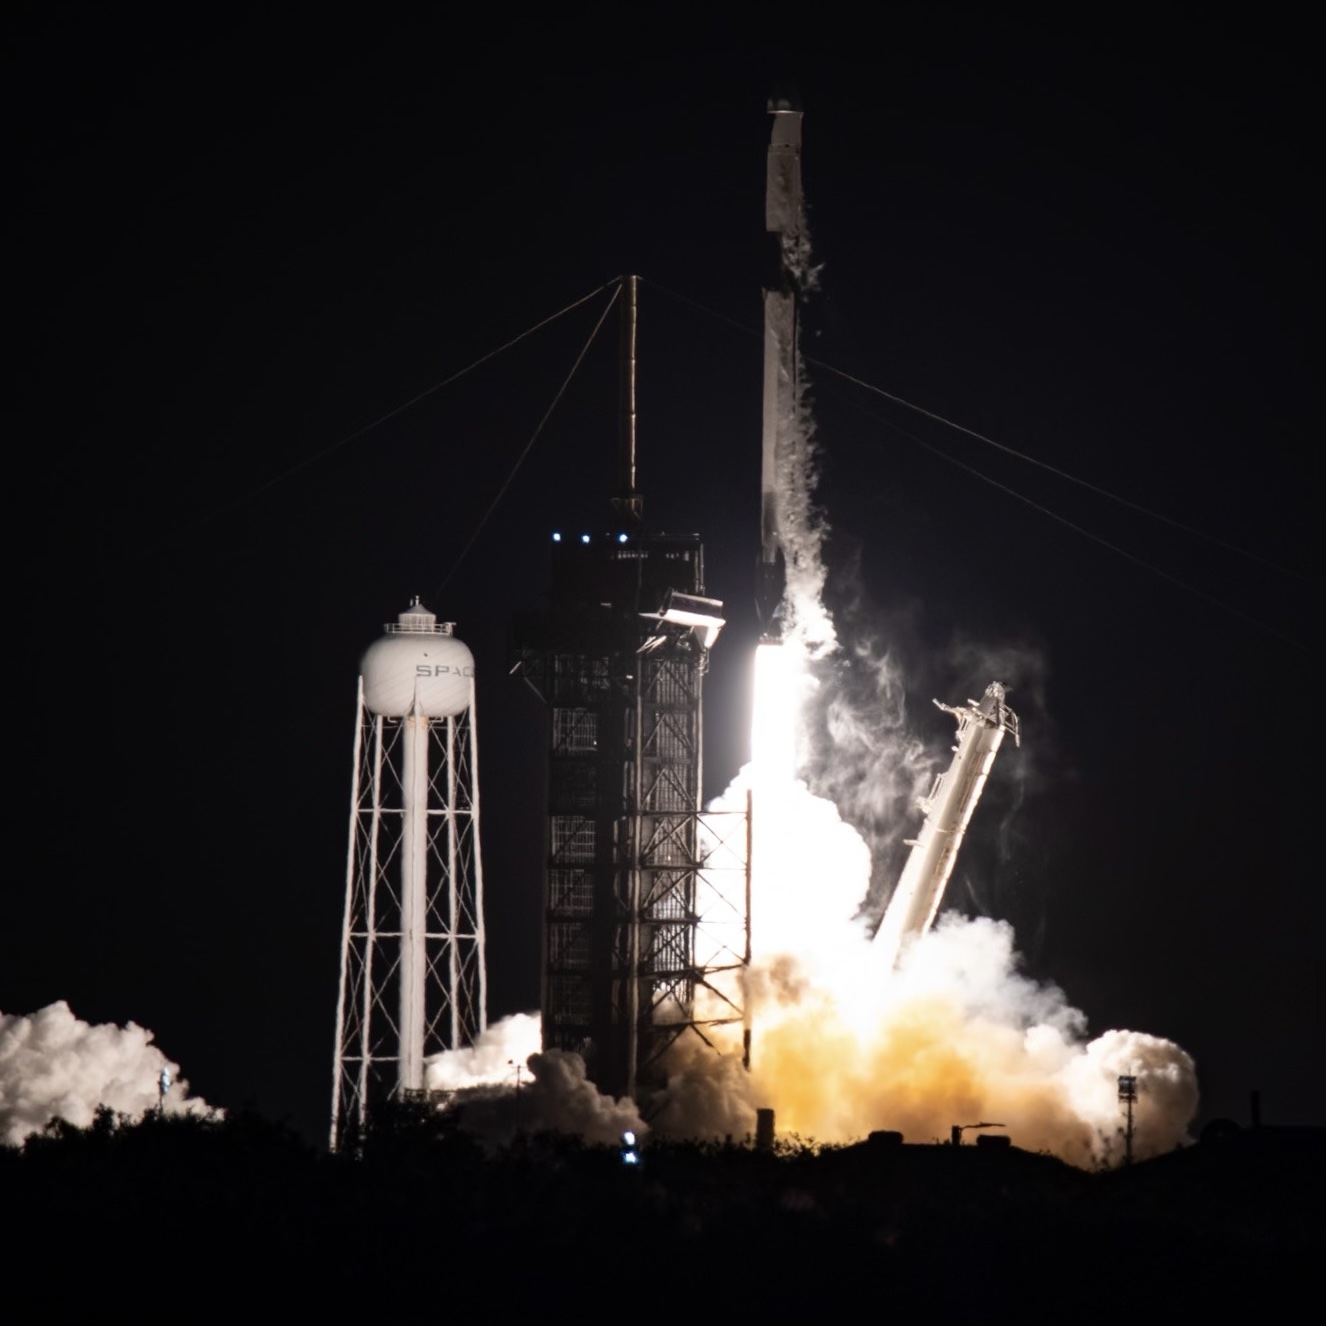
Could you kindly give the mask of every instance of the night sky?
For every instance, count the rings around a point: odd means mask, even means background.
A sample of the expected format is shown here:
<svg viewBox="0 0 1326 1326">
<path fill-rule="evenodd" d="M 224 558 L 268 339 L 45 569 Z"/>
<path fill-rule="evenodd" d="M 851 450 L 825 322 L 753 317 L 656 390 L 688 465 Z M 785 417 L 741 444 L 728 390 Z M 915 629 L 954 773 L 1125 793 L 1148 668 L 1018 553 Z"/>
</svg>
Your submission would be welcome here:
<svg viewBox="0 0 1326 1326">
<path fill-rule="evenodd" d="M 323 1134 L 329 1105 L 357 658 L 418 593 L 476 652 L 492 1016 L 538 1005 L 543 727 L 540 704 L 507 670 L 511 613 L 540 604 L 551 530 L 607 530 L 616 438 L 615 321 L 600 336 L 492 518 L 457 562 L 603 311 L 605 294 L 358 438 L 334 445 L 624 271 L 640 274 L 640 483 L 651 528 L 704 535 L 709 590 L 729 606 L 705 694 L 705 788 L 716 794 L 745 760 L 757 545 L 766 98 L 794 90 L 805 108 L 804 180 L 822 288 L 805 312 L 810 356 L 1205 535 L 1165 524 L 813 368 L 834 599 L 846 637 L 887 646 L 902 669 L 912 730 L 943 752 L 953 727 L 929 700 L 962 701 L 1003 667 L 1024 726 L 1024 751 L 1002 754 L 949 891 L 955 905 L 1012 920 L 1031 975 L 1060 983 L 1097 1032 L 1121 1025 L 1175 1039 L 1197 1059 L 1205 1118 L 1245 1115 L 1255 1087 L 1267 1122 L 1326 1123 L 1320 762 L 1314 752 L 1321 679 L 1321 108 L 1307 10 L 1286 9 L 1264 30 L 1112 18 L 1092 31 L 931 7 L 885 12 L 866 30 L 769 49 L 657 43 L 564 21 L 520 34 L 361 18 L 352 31 L 223 16 L 184 28 L 48 7 L 9 34 L 10 544 L 12 637 L 19 662 L 0 1007 L 19 1014 L 65 998 L 83 1020 L 148 1025 L 200 1094 Z"/>
</svg>

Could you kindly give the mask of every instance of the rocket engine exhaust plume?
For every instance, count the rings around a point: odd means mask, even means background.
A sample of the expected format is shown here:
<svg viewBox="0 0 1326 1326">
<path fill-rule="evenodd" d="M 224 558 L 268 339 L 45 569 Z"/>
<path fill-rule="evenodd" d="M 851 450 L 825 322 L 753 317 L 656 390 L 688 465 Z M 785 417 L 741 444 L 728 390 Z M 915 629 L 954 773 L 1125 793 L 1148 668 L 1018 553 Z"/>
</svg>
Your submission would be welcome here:
<svg viewBox="0 0 1326 1326">
<path fill-rule="evenodd" d="M 712 1132 L 730 1132 L 729 1120 L 745 1111 L 753 1126 L 755 1104 L 773 1106 L 781 1128 L 824 1142 L 851 1141 L 879 1128 L 900 1129 L 912 1142 L 946 1138 L 957 1120 L 996 1117 L 1023 1148 L 1044 1149 L 1082 1167 L 1113 1163 L 1122 1156 L 1122 1122 L 1117 1103 L 1117 1075 L 1136 1073 L 1147 1124 L 1135 1127 L 1135 1153 L 1140 1159 L 1182 1142 L 1198 1101 L 1192 1059 L 1172 1041 L 1115 1029 L 1089 1041 L 1085 1018 L 1056 986 L 1036 984 L 1021 973 L 1010 925 L 941 915 L 936 928 L 902 946 L 897 971 L 891 970 L 896 947 L 873 945 L 860 909 L 870 892 L 872 850 L 834 802 L 814 795 L 799 776 L 807 761 L 797 745 L 807 698 L 839 720 L 821 732 L 815 759 L 839 776 L 816 781 L 840 789 L 848 813 L 870 803 L 899 815 L 899 788 L 915 788 L 927 760 L 903 724 L 901 704 L 880 705 L 873 731 L 858 705 L 834 707 L 834 670 L 811 667 L 835 635 L 832 622 L 814 643 L 793 635 L 758 647 L 750 764 L 713 808 L 734 809 L 751 796 L 751 964 L 744 993 L 752 1035 L 750 1075 L 744 1080 L 714 1069 L 727 1090 L 711 1092 Z M 672 1091 L 693 1104 L 705 1097 L 687 1079 L 703 1069 L 703 1058 L 682 1065 Z M 822 567 L 787 583 L 788 595 L 817 593 L 825 581 Z M 787 620 L 804 623 L 829 616 L 818 602 L 793 602 Z M 897 837 L 916 824 L 888 823 L 877 813 L 870 826 Z M 810 511 L 811 470 L 794 475 L 806 490 L 801 507 Z M 880 698 L 901 694 L 901 679 L 891 671 Z"/>
<path fill-rule="evenodd" d="M 75 1016 L 65 1001 L 58 1001 L 28 1016 L 0 1014 L 0 1141 L 16 1146 L 57 1118 L 83 1128 L 91 1124 L 99 1106 L 136 1118 L 160 1107 L 164 1113 L 214 1116 L 220 1113 L 199 1098 L 188 1097 L 188 1084 L 179 1075 L 179 1067 L 153 1044 L 153 1033 L 129 1021 L 123 1028 L 110 1024 L 90 1025 Z"/>
<path fill-rule="evenodd" d="M 1141 1159 L 1181 1143 L 1198 1104 L 1192 1059 L 1170 1040 L 1117 1029 L 1089 1040 L 1084 1016 L 1057 986 L 1036 983 L 1021 972 L 1011 925 L 944 914 L 935 928 L 906 947 L 896 972 L 882 959 L 857 909 L 869 883 L 870 849 L 833 806 L 793 778 L 782 782 L 749 765 L 716 806 L 741 803 L 749 787 L 753 798 L 752 963 L 745 992 L 753 1028 L 751 1073 L 728 1072 L 741 1058 L 735 1036 L 725 1048 L 729 1063 L 718 1065 L 712 1055 L 693 1055 L 680 1063 L 666 1099 L 681 1101 L 673 1118 L 668 1104 L 657 1114 L 657 1128 L 720 1135 L 752 1132 L 756 1104 L 774 1107 L 780 1128 L 825 1143 L 853 1141 L 880 1127 L 898 1129 L 914 1143 L 946 1138 L 956 1120 L 991 1117 L 1005 1122 L 1016 1144 L 1086 1167 L 1116 1163 L 1123 1157 L 1122 1120 L 1117 1103 L 1117 1076 L 1134 1072 L 1145 1107 L 1138 1110 L 1134 1153 Z M 788 722 L 784 711 L 763 715 L 767 721 Z"/>
<path fill-rule="evenodd" d="M 659 1127 L 725 1135 L 744 1119 L 753 1130 L 755 1104 L 773 1106 L 781 1127 L 826 1143 L 853 1140 L 879 1128 L 899 1128 L 913 1141 L 945 1138 L 960 1119 L 1001 1119 L 1022 1148 L 1046 1149 L 1078 1165 L 1110 1163 L 1122 1152 L 1117 1075 L 1135 1073 L 1147 1124 L 1135 1123 L 1135 1155 L 1167 1150 L 1183 1139 L 1198 1102 L 1193 1061 L 1179 1046 L 1157 1037 L 1117 1029 L 1088 1041 L 1085 1018 L 1056 986 L 1036 984 L 1021 973 L 1012 930 L 1006 923 L 941 916 L 934 930 L 911 924 L 879 951 L 860 912 L 871 893 L 872 848 L 839 811 L 868 826 L 875 847 L 906 832 L 902 805 L 929 784 L 937 763 L 906 730 L 901 677 L 890 653 L 865 640 L 851 648 L 859 663 L 877 662 L 875 704 L 866 708 L 834 692 L 834 669 L 819 665 L 841 651 L 838 627 L 824 605 L 826 528 L 816 504 L 814 431 L 797 342 L 799 298 L 813 283 L 800 183 L 801 115 L 780 103 L 774 112 L 766 192 L 766 228 L 779 240 L 780 278 L 766 287 L 761 612 L 766 635 L 757 650 L 751 762 L 711 809 L 731 811 L 750 803 L 750 964 L 743 993 L 750 1035 L 750 1074 L 729 1071 L 742 1055 L 741 1029 L 730 1027 L 724 1056 L 696 1054 L 679 1041 L 672 1060 L 674 1074 L 655 1117 Z M 815 780 L 834 800 L 816 797 L 801 778 L 812 762 L 798 745 L 806 702 L 818 686 Z M 929 921 L 939 901 L 922 898 L 910 909 Z M 766 602 L 774 578 L 783 595 L 775 614 Z"/>
</svg>

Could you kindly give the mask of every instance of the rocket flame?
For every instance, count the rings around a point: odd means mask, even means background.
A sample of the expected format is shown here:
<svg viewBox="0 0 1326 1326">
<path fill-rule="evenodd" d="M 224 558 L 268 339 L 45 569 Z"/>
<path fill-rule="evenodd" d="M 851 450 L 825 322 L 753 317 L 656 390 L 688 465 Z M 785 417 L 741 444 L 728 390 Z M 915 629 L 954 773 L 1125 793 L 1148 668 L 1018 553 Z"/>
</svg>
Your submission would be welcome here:
<svg viewBox="0 0 1326 1326">
<path fill-rule="evenodd" d="M 1120 1154 L 1122 1120 L 1117 1107 L 1117 1074 L 1136 1071 L 1146 1108 L 1139 1111 L 1135 1151 L 1140 1158 L 1178 1145 L 1197 1106 L 1193 1062 L 1176 1044 L 1144 1034 L 1114 1030 L 1086 1043 L 1084 1018 L 1057 987 L 1037 984 L 1019 973 L 1012 929 L 1007 923 L 949 917 L 909 948 L 895 974 L 873 949 L 858 910 L 869 884 L 870 852 L 860 835 L 795 776 L 795 743 L 801 698 L 808 692 L 806 655 L 792 646 L 761 645 L 757 655 L 751 763 L 720 802 L 737 804 L 749 787 L 752 806 L 752 965 L 746 988 L 753 1033 L 749 1101 L 774 1106 L 780 1127 L 825 1142 L 849 1141 L 877 1128 L 898 1128 L 913 1142 L 946 1137 L 953 1123 L 982 1116 L 1001 1119 L 1020 1147 L 1048 1150 L 1078 1165 L 1109 1163 Z"/>
</svg>

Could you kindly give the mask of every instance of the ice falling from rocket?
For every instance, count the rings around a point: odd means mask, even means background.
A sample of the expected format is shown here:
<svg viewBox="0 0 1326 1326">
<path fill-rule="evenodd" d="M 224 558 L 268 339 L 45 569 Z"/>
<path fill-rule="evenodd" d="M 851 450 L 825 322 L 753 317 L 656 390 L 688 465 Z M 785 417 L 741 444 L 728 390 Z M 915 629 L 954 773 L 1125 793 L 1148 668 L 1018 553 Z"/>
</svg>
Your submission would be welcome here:
<svg viewBox="0 0 1326 1326">
<path fill-rule="evenodd" d="M 782 100 L 770 104 L 773 123 L 767 163 L 765 221 L 773 246 L 772 272 L 763 293 L 764 343 L 761 492 L 761 544 L 757 584 L 757 606 L 765 641 L 781 640 L 786 573 L 786 554 L 780 496 L 781 480 L 791 464 L 795 444 L 797 408 L 798 253 L 802 237 L 801 154 L 801 113 Z"/>
</svg>

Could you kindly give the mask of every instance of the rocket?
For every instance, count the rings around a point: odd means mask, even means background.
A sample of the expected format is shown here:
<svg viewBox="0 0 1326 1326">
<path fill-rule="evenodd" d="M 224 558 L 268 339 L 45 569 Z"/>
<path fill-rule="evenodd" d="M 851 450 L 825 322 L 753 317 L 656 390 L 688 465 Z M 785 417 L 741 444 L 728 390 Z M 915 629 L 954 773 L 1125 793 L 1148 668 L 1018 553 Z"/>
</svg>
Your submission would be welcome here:
<svg viewBox="0 0 1326 1326">
<path fill-rule="evenodd" d="M 1020 744 L 1019 717 L 1005 704 L 1006 690 L 999 682 L 991 682 L 980 701 L 969 700 L 966 707 L 952 707 L 936 701 L 937 707 L 954 716 L 959 726 L 950 769 L 938 777 L 929 796 L 920 803 L 927 816 L 918 838 L 909 844 L 912 848 L 875 937 L 875 945 L 891 969 L 896 963 L 905 942 L 928 931 L 938 911 L 964 835 L 1005 734 L 1011 733 L 1016 744 Z"/>
<path fill-rule="evenodd" d="M 786 558 L 781 525 L 779 486 L 792 460 L 797 397 L 798 335 L 797 282 L 792 260 L 803 226 L 801 167 L 801 112 L 793 109 L 790 102 L 778 98 L 768 104 L 773 121 L 767 160 L 765 218 L 775 261 L 763 293 L 764 341 L 761 497 L 761 544 L 757 575 L 756 602 L 765 641 L 781 640 Z"/>
</svg>

